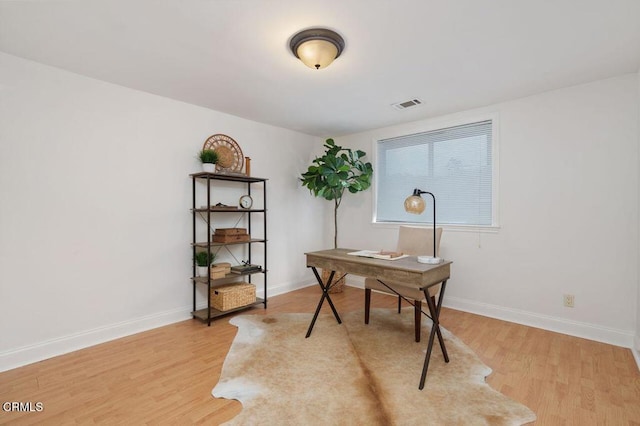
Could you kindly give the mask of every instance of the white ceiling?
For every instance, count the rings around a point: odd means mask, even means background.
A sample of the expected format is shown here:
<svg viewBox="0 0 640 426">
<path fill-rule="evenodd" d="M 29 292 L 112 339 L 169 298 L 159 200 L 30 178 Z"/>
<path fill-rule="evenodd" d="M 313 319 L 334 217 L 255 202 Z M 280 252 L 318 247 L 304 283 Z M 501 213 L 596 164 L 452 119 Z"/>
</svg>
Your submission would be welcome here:
<svg viewBox="0 0 640 426">
<path fill-rule="evenodd" d="M 640 0 L 207 0 L 38 0 L 12 1 L 0 0 L 0 51 L 110 82 L 246 118 L 319 136 L 335 136 L 454 112 L 640 70 Z M 321 25 L 339 32 L 346 40 L 345 52 L 326 70 L 313 70 L 303 66 L 288 49 L 288 40 L 298 30 Z M 409 110 L 397 111 L 389 105 L 417 97 L 425 104 Z"/>
</svg>

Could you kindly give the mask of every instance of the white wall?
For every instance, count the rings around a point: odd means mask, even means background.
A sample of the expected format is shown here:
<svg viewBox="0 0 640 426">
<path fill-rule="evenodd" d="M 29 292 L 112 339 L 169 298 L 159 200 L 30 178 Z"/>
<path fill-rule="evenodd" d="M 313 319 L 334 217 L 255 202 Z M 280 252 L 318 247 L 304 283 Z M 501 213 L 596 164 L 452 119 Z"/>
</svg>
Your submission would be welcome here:
<svg viewBox="0 0 640 426">
<path fill-rule="evenodd" d="M 306 135 L 105 83 L 0 53 L 0 365 L 0 371 L 141 330 L 188 318 L 191 309 L 190 260 L 190 173 L 200 169 L 195 155 L 205 138 L 214 133 L 230 134 L 252 160 L 252 174 L 269 178 L 269 282 L 272 295 L 314 282 L 304 264 L 303 252 L 331 246 L 330 203 L 312 198 L 296 179 L 322 147 L 319 140 Z M 414 132 L 434 123 L 484 112 L 498 113 L 500 125 L 500 230 L 496 233 L 446 232 L 442 244 L 442 255 L 455 261 L 446 304 L 471 311 L 631 347 L 634 334 L 640 351 L 640 316 L 638 228 L 639 110 L 640 75 L 632 75 L 564 89 L 460 114 L 336 138 L 341 145 L 365 150 L 373 161 L 373 140 L 381 134 Z M 372 190 L 345 198 L 339 212 L 340 246 L 360 248 L 394 245 L 397 229 L 372 225 Z M 576 294 L 576 308 L 562 308 L 561 294 Z"/>
<path fill-rule="evenodd" d="M 636 323 L 635 346 L 635 350 L 634 354 L 638 365 L 640 369 L 640 282 L 639 280 L 638 289 L 638 295 L 636 309 Z M 638 144 L 640 147 L 640 106 L 638 109 L 638 129 L 639 127 L 638 136 Z M 640 69 L 638 75 L 638 93 L 640 93 Z M 639 257 L 638 266 L 640 271 L 640 259 Z M 640 156 L 638 160 L 640 162 Z"/>
<path fill-rule="evenodd" d="M 440 254 L 455 261 L 444 304 L 469 311 L 631 347 L 637 326 L 638 298 L 638 100 L 638 76 L 634 74 L 555 91 L 437 119 L 417 122 L 339 138 L 339 143 L 374 154 L 372 141 L 379 137 L 418 132 L 431 125 L 487 113 L 497 114 L 499 123 L 499 206 L 500 228 L 496 233 L 444 231 Z M 394 247 L 397 228 L 371 225 L 373 191 L 368 191 L 365 197 L 345 199 L 342 209 L 343 246 L 361 248 Z M 563 293 L 575 294 L 575 308 L 564 308 L 562 301 Z"/>
<path fill-rule="evenodd" d="M 252 160 L 252 175 L 268 178 L 269 212 L 269 282 L 272 295 L 314 282 L 305 265 L 303 252 L 324 247 L 324 232 L 315 225 L 324 221 L 320 202 L 312 200 L 296 178 L 306 167 L 317 140 L 308 135 L 264 125 L 206 109 L 101 82 L 0 53 L 0 371 L 116 337 L 190 317 L 191 305 L 191 181 L 187 175 L 200 169 L 196 154 L 207 137 L 217 132 L 232 136 Z"/>
</svg>

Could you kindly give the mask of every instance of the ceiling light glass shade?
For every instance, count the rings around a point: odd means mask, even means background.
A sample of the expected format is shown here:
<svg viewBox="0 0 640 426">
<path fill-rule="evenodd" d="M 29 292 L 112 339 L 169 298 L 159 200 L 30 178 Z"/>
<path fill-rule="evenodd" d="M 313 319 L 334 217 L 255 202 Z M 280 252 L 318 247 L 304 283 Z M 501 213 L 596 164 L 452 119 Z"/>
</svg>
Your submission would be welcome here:
<svg viewBox="0 0 640 426">
<path fill-rule="evenodd" d="M 325 68 L 332 63 L 337 56 L 338 50 L 336 46 L 330 42 L 323 40 L 312 40 L 301 43 L 296 52 L 299 59 L 308 67 L 318 69 Z"/>
<path fill-rule="evenodd" d="M 290 41 L 290 48 L 294 55 L 310 68 L 319 69 L 325 68 L 333 62 L 333 60 L 340 56 L 345 46 L 344 39 L 334 31 L 322 28 L 311 28 L 313 29 L 304 30 L 294 35 Z"/>
<path fill-rule="evenodd" d="M 411 195 L 405 199 L 404 204 L 405 211 L 414 214 L 420 214 L 424 212 L 426 206 L 426 202 L 421 196 L 417 195 Z"/>
</svg>

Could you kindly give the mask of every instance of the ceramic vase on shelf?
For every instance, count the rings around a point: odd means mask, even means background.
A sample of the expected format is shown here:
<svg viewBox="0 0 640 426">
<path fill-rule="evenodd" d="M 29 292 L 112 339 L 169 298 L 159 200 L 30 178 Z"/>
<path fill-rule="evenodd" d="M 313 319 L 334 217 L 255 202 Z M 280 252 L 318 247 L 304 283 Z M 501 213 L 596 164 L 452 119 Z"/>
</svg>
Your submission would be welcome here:
<svg viewBox="0 0 640 426">
<path fill-rule="evenodd" d="M 198 266 L 197 268 L 197 272 L 199 277 L 208 277 L 208 269 L 210 269 L 206 266 Z"/>
</svg>

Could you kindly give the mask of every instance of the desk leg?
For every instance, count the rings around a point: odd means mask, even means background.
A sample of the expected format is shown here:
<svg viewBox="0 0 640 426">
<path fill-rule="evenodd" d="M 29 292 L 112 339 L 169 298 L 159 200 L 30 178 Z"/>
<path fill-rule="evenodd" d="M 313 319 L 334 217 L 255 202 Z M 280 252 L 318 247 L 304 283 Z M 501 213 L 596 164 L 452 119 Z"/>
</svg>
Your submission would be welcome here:
<svg viewBox="0 0 640 426">
<path fill-rule="evenodd" d="M 442 304 L 443 297 L 446 287 L 446 279 L 442 284 L 438 301 L 437 306 L 434 303 L 428 293 L 428 290 L 424 290 L 425 295 L 433 323 L 429 338 L 427 349 L 419 386 L 420 391 L 424 388 L 428 367 L 435 337 L 437 334 L 439 342 L 445 360 L 448 364 L 449 359 L 439 325 L 439 316 Z"/>
<path fill-rule="evenodd" d="M 333 312 L 334 316 L 339 324 L 342 323 L 338 313 L 329 295 L 328 291 L 332 284 L 335 271 L 332 271 L 325 286 L 322 280 L 315 267 L 311 267 L 314 274 L 319 284 L 322 289 L 322 295 L 317 307 L 313 318 L 305 337 L 308 338 L 312 331 L 322 306 L 325 299 L 327 300 Z"/>
</svg>

